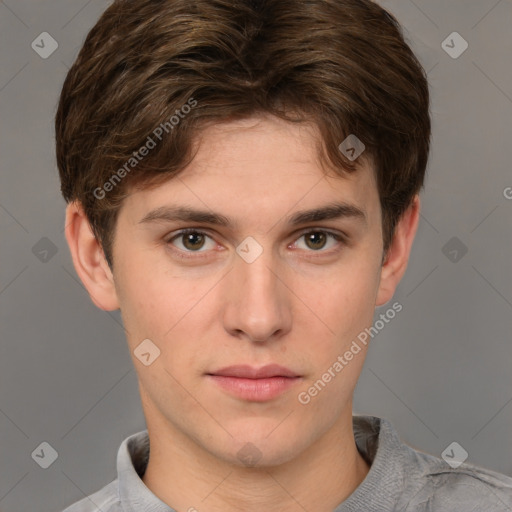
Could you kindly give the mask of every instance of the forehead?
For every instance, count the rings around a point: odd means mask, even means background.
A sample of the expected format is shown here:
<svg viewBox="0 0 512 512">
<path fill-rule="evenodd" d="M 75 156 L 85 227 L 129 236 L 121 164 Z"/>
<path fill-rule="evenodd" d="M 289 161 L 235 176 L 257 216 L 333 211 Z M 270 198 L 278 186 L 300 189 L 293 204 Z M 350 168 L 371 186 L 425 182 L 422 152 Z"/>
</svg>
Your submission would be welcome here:
<svg viewBox="0 0 512 512">
<path fill-rule="evenodd" d="M 226 167 L 226 159 L 236 159 L 239 174 L 243 174 L 245 168 L 239 164 L 247 163 L 249 169 L 255 164 L 260 164 L 259 174 L 263 176 L 266 163 L 271 163 L 271 168 L 282 170 L 289 166 L 280 166 L 280 164 L 297 164 L 297 172 L 316 174 L 328 172 L 336 177 L 347 173 L 341 173 L 333 168 L 325 168 L 320 159 L 321 135 L 317 125 L 311 122 L 292 123 L 268 114 L 259 114 L 236 121 L 213 123 L 206 126 L 200 133 L 195 142 L 198 149 L 195 159 L 185 172 L 189 177 L 195 172 L 220 172 L 222 167 Z M 362 165 L 365 158 L 364 152 L 358 160 Z M 369 162 L 364 167 L 373 165 Z M 292 173 L 293 169 L 287 168 Z"/>
<path fill-rule="evenodd" d="M 139 220 L 151 209 L 168 204 L 187 204 L 222 212 L 227 216 L 237 217 L 242 213 L 263 220 L 266 214 L 285 216 L 288 212 L 342 201 L 360 208 L 372 215 L 380 206 L 373 169 L 369 162 L 362 160 L 354 173 L 338 173 L 333 169 L 325 169 L 320 162 L 318 150 L 320 135 L 315 125 L 300 123 L 291 123 L 272 116 L 256 116 L 241 120 L 214 124 L 203 129 L 196 141 L 196 152 L 193 161 L 177 175 L 155 188 L 135 192 L 126 199 L 124 206 L 129 211 L 133 221 Z"/>
</svg>

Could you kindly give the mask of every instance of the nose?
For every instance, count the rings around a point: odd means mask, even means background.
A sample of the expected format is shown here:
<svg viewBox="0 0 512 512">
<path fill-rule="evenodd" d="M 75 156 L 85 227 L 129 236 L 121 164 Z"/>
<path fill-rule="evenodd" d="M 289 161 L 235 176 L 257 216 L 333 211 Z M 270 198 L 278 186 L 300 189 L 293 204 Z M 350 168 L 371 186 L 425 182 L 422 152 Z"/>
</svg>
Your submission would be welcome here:
<svg viewBox="0 0 512 512">
<path fill-rule="evenodd" d="M 253 342 L 266 342 L 280 338 L 291 329 L 291 293 L 285 284 L 284 267 L 273 260 L 271 252 L 263 252 L 256 260 L 249 263 L 237 255 L 234 264 L 235 268 L 228 275 L 224 284 L 223 296 L 225 301 L 224 318 L 224 326 L 230 335 Z"/>
</svg>

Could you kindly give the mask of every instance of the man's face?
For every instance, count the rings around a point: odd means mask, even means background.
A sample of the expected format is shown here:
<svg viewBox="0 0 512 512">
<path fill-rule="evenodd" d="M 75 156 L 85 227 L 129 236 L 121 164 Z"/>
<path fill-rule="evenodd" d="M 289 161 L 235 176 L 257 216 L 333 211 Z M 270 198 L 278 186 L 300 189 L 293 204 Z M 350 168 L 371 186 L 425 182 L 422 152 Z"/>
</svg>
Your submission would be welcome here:
<svg viewBox="0 0 512 512">
<path fill-rule="evenodd" d="M 326 175 L 318 163 L 313 129 L 270 118 L 257 118 L 210 127 L 203 132 L 200 149 L 191 165 L 175 178 L 152 190 L 139 191 L 126 198 L 119 215 L 113 254 L 116 291 L 137 373 L 148 429 L 162 436 L 180 437 L 194 447 L 227 461 L 240 463 L 239 449 L 252 450 L 261 463 L 271 465 L 292 460 L 351 415 L 352 394 L 366 355 L 365 347 L 306 404 L 298 400 L 349 348 L 359 333 L 372 323 L 381 274 L 382 241 L 380 204 L 373 171 L 366 166 L 349 176 Z M 257 382 L 218 376 L 219 370 L 235 365 L 248 365 L 257 369 L 270 364 L 283 365 L 299 378 L 275 378 Z M 184 207 L 224 216 L 232 225 L 218 225 L 202 220 L 176 220 L 162 218 L 162 209 Z M 348 206 L 338 218 L 293 224 L 289 221 L 298 213 L 336 204 Z M 146 367 L 133 352 L 147 338 L 160 350 L 160 355 Z M 160 215 L 150 215 L 151 220 L 141 221 L 157 208 Z M 186 236 L 178 233 L 185 228 L 194 230 Z"/>
</svg>

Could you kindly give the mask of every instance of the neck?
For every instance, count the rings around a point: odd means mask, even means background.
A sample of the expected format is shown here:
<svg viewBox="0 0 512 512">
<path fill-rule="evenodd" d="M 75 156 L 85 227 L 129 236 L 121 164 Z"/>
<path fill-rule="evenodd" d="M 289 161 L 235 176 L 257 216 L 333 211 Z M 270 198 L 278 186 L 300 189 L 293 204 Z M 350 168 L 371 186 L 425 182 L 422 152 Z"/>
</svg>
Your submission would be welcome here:
<svg viewBox="0 0 512 512">
<path fill-rule="evenodd" d="M 357 450 L 353 434 L 352 414 L 350 409 L 339 421 L 316 442 L 290 461 L 274 466 L 248 468 L 232 464 L 215 457 L 178 430 L 160 429 L 148 423 L 148 430 L 150 438 L 150 456 L 143 482 L 160 500 L 176 510 L 183 511 L 235 512 L 241 510 L 248 512 L 258 512 L 262 510 L 285 512 L 303 512 L 310 509 L 319 512 L 331 512 L 352 493 L 368 474 L 369 467 Z"/>
</svg>

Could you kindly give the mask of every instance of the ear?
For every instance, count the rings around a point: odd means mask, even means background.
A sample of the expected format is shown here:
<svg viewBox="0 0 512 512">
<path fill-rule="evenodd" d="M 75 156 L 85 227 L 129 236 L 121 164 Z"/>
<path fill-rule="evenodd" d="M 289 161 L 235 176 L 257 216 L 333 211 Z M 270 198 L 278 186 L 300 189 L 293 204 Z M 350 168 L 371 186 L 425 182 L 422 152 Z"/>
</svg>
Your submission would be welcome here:
<svg viewBox="0 0 512 512">
<path fill-rule="evenodd" d="M 412 246 L 417 229 L 419 220 L 420 206 L 420 200 L 417 194 L 410 205 L 400 218 L 395 228 L 392 240 L 387 253 L 385 261 L 382 266 L 379 288 L 377 295 L 376 306 L 380 306 L 388 302 L 393 296 L 396 289 L 406 270 Z"/>
<path fill-rule="evenodd" d="M 66 223 L 65 234 L 70 250 L 75 270 L 88 292 L 93 302 L 98 308 L 108 311 L 119 309 L 119 304 L 112 274 L 104 255 L 103 249 L 96 239 L 92 231 L 88 220 L 79 202 L 71 202 L 66 209 Z"/>
</svg>

